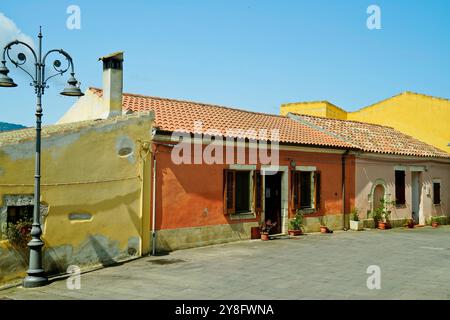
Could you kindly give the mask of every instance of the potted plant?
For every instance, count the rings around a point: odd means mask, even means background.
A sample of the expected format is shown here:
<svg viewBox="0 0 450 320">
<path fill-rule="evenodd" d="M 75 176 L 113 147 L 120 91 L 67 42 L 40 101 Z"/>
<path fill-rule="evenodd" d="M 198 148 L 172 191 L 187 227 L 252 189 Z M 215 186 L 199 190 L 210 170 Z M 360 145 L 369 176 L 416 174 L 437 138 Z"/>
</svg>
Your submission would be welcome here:
<svg viewBox="0 0 450 320">
<path fill-rule="evenodd" d="M 320 226 L 320 232 L 323 233 L 329 233 L 329 230 L 327 226 Z"/>
<path fill-rule="evenodd" d="M 324 217 L 322 216 L 319 217 L 320 227 L 320 232 L 323 233 L 331 233 L 334 231 L 332 231 L 328 228 L 324 222 Z"/>
<path fill-rule="evenodd" d="M 431 225 L 433 228 L 437 228 L 439 225 L 438 218 L 433 216 L 429 219 L 431 220 Z"/>
<path fill-rule="evenodd" d="M 408 220 L 407 218 L 406 227 L 410 228 L 414 228 L 415 224 L 414 225 L 414 220 L 411 218 L 409 218 Z"/>
<path fill-rule="evenodd" d="M 375 209 L 373 213 L 373 217 L 377 224 L 378 224 L 378 228 L 382 230 L 389 229 L 390 227 L 390 218 L 391 212 L 388 208 L 389 205 L 395 205 L 395 201 L 387 201 L 383 199 L 380 200 L 380 205 Z"/>
<path fill-rule="evenodd" d="M 359 231 L 363 230 L 363 221 L 360 221 L 359 216 L 358 210 L 359 209 L 355 208 L 351 211 L 350 224 L 350 229 L 352 230 Z"/>
<path fill-rule="evenodd" d="M 277 222 L 273 222 L 269 219 L 261 224 L 260 229 L 261 236 L 261 240 L 265 241 L 270 240 L 269 234 L 271 229 L 276 226 Z"/>
<path fill-rule="evenodd" d="M 288 231 L 289 235 L 292 236 L 298 236 L 302 234 L 303 232 L 302 228 L 303 220 L 303 213 L 299 210 L 297 210 L 295 217 L 290 222 L 290 228 Z"/>
</svg>

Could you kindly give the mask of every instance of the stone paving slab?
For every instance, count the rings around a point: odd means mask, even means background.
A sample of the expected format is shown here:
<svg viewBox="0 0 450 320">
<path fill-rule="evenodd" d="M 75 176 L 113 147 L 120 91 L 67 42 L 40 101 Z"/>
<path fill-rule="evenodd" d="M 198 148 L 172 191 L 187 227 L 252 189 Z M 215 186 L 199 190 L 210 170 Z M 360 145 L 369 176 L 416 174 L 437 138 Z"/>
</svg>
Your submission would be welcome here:
<svg viewBox="0 0 450 320">
<path fill-rule="evenodd" d="M 448 269 L 450 261 L 450 226 L 442 226 L 436 229 L 428 227 L 409 229 L 402 228 L 383 231 L 377 230 L 357 232 L 336 232 L 332 234 L 310 234 L 296 238 L 283 238 L 265 242 L 253 240 L 177 251 L 165 256 L 146 257 L 118 266 L 81 274 L 81 290 L 67 290 L 66 280 L 56 281 L 45 287 L 32 289 L 18 287 L 0 291 L 0 299 L 162 299 L 256 299 L 260 300 L 285 299 L 450 299 L 450 273 Z M 368 290 L 366 283 L 369 276 L 366 272 L 369 265 L 378 265 L 381 269 L 381 290 Z"/>
</svg>

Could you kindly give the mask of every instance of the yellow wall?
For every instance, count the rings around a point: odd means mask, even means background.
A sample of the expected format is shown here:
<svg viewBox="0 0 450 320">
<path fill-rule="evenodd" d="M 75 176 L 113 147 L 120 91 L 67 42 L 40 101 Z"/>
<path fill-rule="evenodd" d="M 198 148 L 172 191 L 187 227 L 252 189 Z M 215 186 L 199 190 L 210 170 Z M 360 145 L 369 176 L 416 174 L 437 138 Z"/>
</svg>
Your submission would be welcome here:
<svg viewBox="0 0 450 320">
<path fill-rule="evenodd" d="M 284 104 L 281 107 L 280 111 L 281 115 L 285 115 L 290 112 L 303 114 L 315 116 L 326 117 L 345 120 L 347 113 L 343 110 L 336 106 L 326 101 L 322 101 L 318 102 L 304 102 Z"/>
<path fill-rule="evenodd" d="M 401 94 L 377 103 L 354 112 L 347 112 L 327 102 L 311 102 L 283 104 L 280 109 L 280 114 L 285 115 L 289 112 L 346 120 L 353 120 L 383 125 L 392 127 L 417 139 L 450 153 L 450 116 L 450 100 L 433 97 L 409 92 L 406 92 Z"/>
<path fill-rule="evenodd" d="M 77 124 L 52 127 L 55 132 L 44 137 L 42 157 L 42 191 L 41 202 L 48 205 L 48 213 L 43 226 L 43 239 L 45 243 L 44 268 L 51 273 L 65 272 L 68 265 L 74 264 L 83 267 L 112 263 L 148 252 L 149 248 L 150 208 L 151 154 L 144 151 L 140 152 L 141 140 L 149 141 L 151 137 L 152 115 L 144 116 L 128 116 L 99 121 L 82 122 Z M 34 161 L 34 139 L 18 142 L 4 141 L 5 134 L 0 134 L 0 209 L 3 205 L 4 195 L 33 194 Z M 0 245 L 0 285 L 14 277 L 23 277 L 26 264 L 20 257 L 9 249 L 8 241 L 2 240 Z M 81 221 L 69 220 L 69 213 L 89 213 L 92 219 Z M 119 156 L 118 151 L 127 146 L 134 151 L 127 157 Z"/>
<path fill-rule="evenodd" d="M 450 153 L 450 148 L 447 143 L 450 143 L 450 101 L 414 93 L 406 92 L 355 112 L 348 113 L 348 119 L 384 125 L 393 127 L 398 130 L 414 137 L 419 140 L 423 141 L 449 153 Z"/>
</svg>

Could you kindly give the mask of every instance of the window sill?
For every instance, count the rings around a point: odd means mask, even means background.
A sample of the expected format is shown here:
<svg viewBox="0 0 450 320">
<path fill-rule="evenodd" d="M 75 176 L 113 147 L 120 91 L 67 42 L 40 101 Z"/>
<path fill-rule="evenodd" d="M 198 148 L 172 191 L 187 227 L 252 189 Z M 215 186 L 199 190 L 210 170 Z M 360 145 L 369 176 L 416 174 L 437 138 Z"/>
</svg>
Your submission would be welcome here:
<svg viewBox="0 0 450 320">
<path fill-rule="evenodd" d="M 245 213 L 231 214 L 230 217 L 231 220 L 247 220 L 254 219 L 256 218 L 256 214 L 253 212 L 247 212 L 249 213 Z"/>
<path fill-rule="evenodd" d="M 307 208 L 303 209 L 300 209 L 300 212 L 304 214 L 312 214 L 317 213 L 316 209 L 312 208 Z"/>
<path fill-rule="evenodd" d="M 403 209 L 407 207 L 406 204 L 398 204 L 394 207 L 396 207 L 396 209 Z"/>
<path fill-rule="evenodd" d="M 439 204 L 433 204 L 434 207 L 440 207 L 441 205 L 441 203 L 437 203 Z"/>
</svg>

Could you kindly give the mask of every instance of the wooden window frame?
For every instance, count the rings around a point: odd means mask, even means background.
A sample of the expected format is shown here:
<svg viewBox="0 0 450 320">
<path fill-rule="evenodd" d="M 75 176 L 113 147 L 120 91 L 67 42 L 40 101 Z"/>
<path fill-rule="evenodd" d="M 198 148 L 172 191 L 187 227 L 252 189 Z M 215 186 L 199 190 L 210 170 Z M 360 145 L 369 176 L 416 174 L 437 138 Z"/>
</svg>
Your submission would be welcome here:
<svg viewBox="0 0 450 320">
<path fill-rule="evenodd" d="M 263 210 L 264 195 L 264 191 L 263 189 L 264 185 L 263 180 L 263 175 L 262 175 L 260 170 L 256 170 L 254 171 L 253 172 L 253 196 L 254 212 L 257 214 L 261 214 Z M 258 189 L 258 178 L 259 179 L 259 183 L 260 185 Z"/>
<path fill-rule="evenodd" d="M 314 174 L 314 207 L 316 211 L 320 210 L 321 208 L 321 182 L 321 172 L 319 171 L 315 171 Z"/>
<path fill-rule="evenodd" d="M 299 175 L 299 171 L 292 170 L 291 173 L 291 186 L 290 190 L 291 198 L 291 207 L 294 212 L 299 209 L 300 209 L 300 192 Z"/>
<path fill-rule="evenodd" d="M 321 172 L 317 170 L 313 171 L 306 171 L 292 170 L 291 173 L 290 203 L 292 210 L 294 213 L 298 210 L 305 211 L 309 213 L 313 213 L 317 212 L 320 208 L 321 196 Z M 310 191 L 311 200 L 311 207 L 307 208 L 301 208 L 301 180 L 300 176 L 302 172 L 307 172 L 311 174 L 311 178 L 310 187 L 314 189 Z M 319 177 L 319 179 L 316 178 Z M 316 182 L 319 181 L 319 183 Z"/>
<path fill-rule="evenodd" d="M 224 172 L 224 214 L 234 214 L 235 212 L 236 198 L 235 200 L 236 184 L 236 172 L 235 170 L 231 170 L 226 169 Z M 228 206 L 229 202 L 229 184 L 230 182 L 228 178 L 230 174 L 233 178 L 232 184 L 233 184 L 231 188 L 231 195 L 233 200 L 231 202 L 232 206 L 230 207 Z"/>
<path fill-rule="evenodd" d="M 236 213 L 236 173 L 242 171 L 249 172 L 251 184 L 251 190 L 249 190 L 249 213 L 255 214 L 259 214 L 263 212 L 264 194 L 264 189 L 263 176 L 260 170 L 245 170 L 225 169 L 223 177 L 223 194 L 224 214 L 229 215 L 237 214 L 238 215 L 243 213 Z M 229 206 L 229 192 L 232 192 L 232 196 L 231 206 Z M 231 188 L 229 188 L 229 175 L 231 175 L 232 179 L 231 183 L 233 184 Z M 259 180 L 259 189 L 258 186 L 258 178 Z"/>
<path fill-rule="evenodd" d="M 299 171 L 300 183 L 299 185 L 300 189 L 300 201 L 299 199 L 300 205 L 300 209 L 303 210 L 307 211 L 314 210 L 314 190 L 312 190 L 314 187 L 314 180 L 313 182 L 314 176 L 314 172 L 312 171 Z M 301 192 L 303 187 L 302 184 L 303 179 L 302 178 L 302 173 L 303 175 L 308 174 L 309 178 L 306 183 L 306 187 L 309 188 L 309 199 L 302 199 L 302 194 Z M 302 206 L 302 200 L 306 200 L 307 204 L 307 206 Z"/>
</svg>

